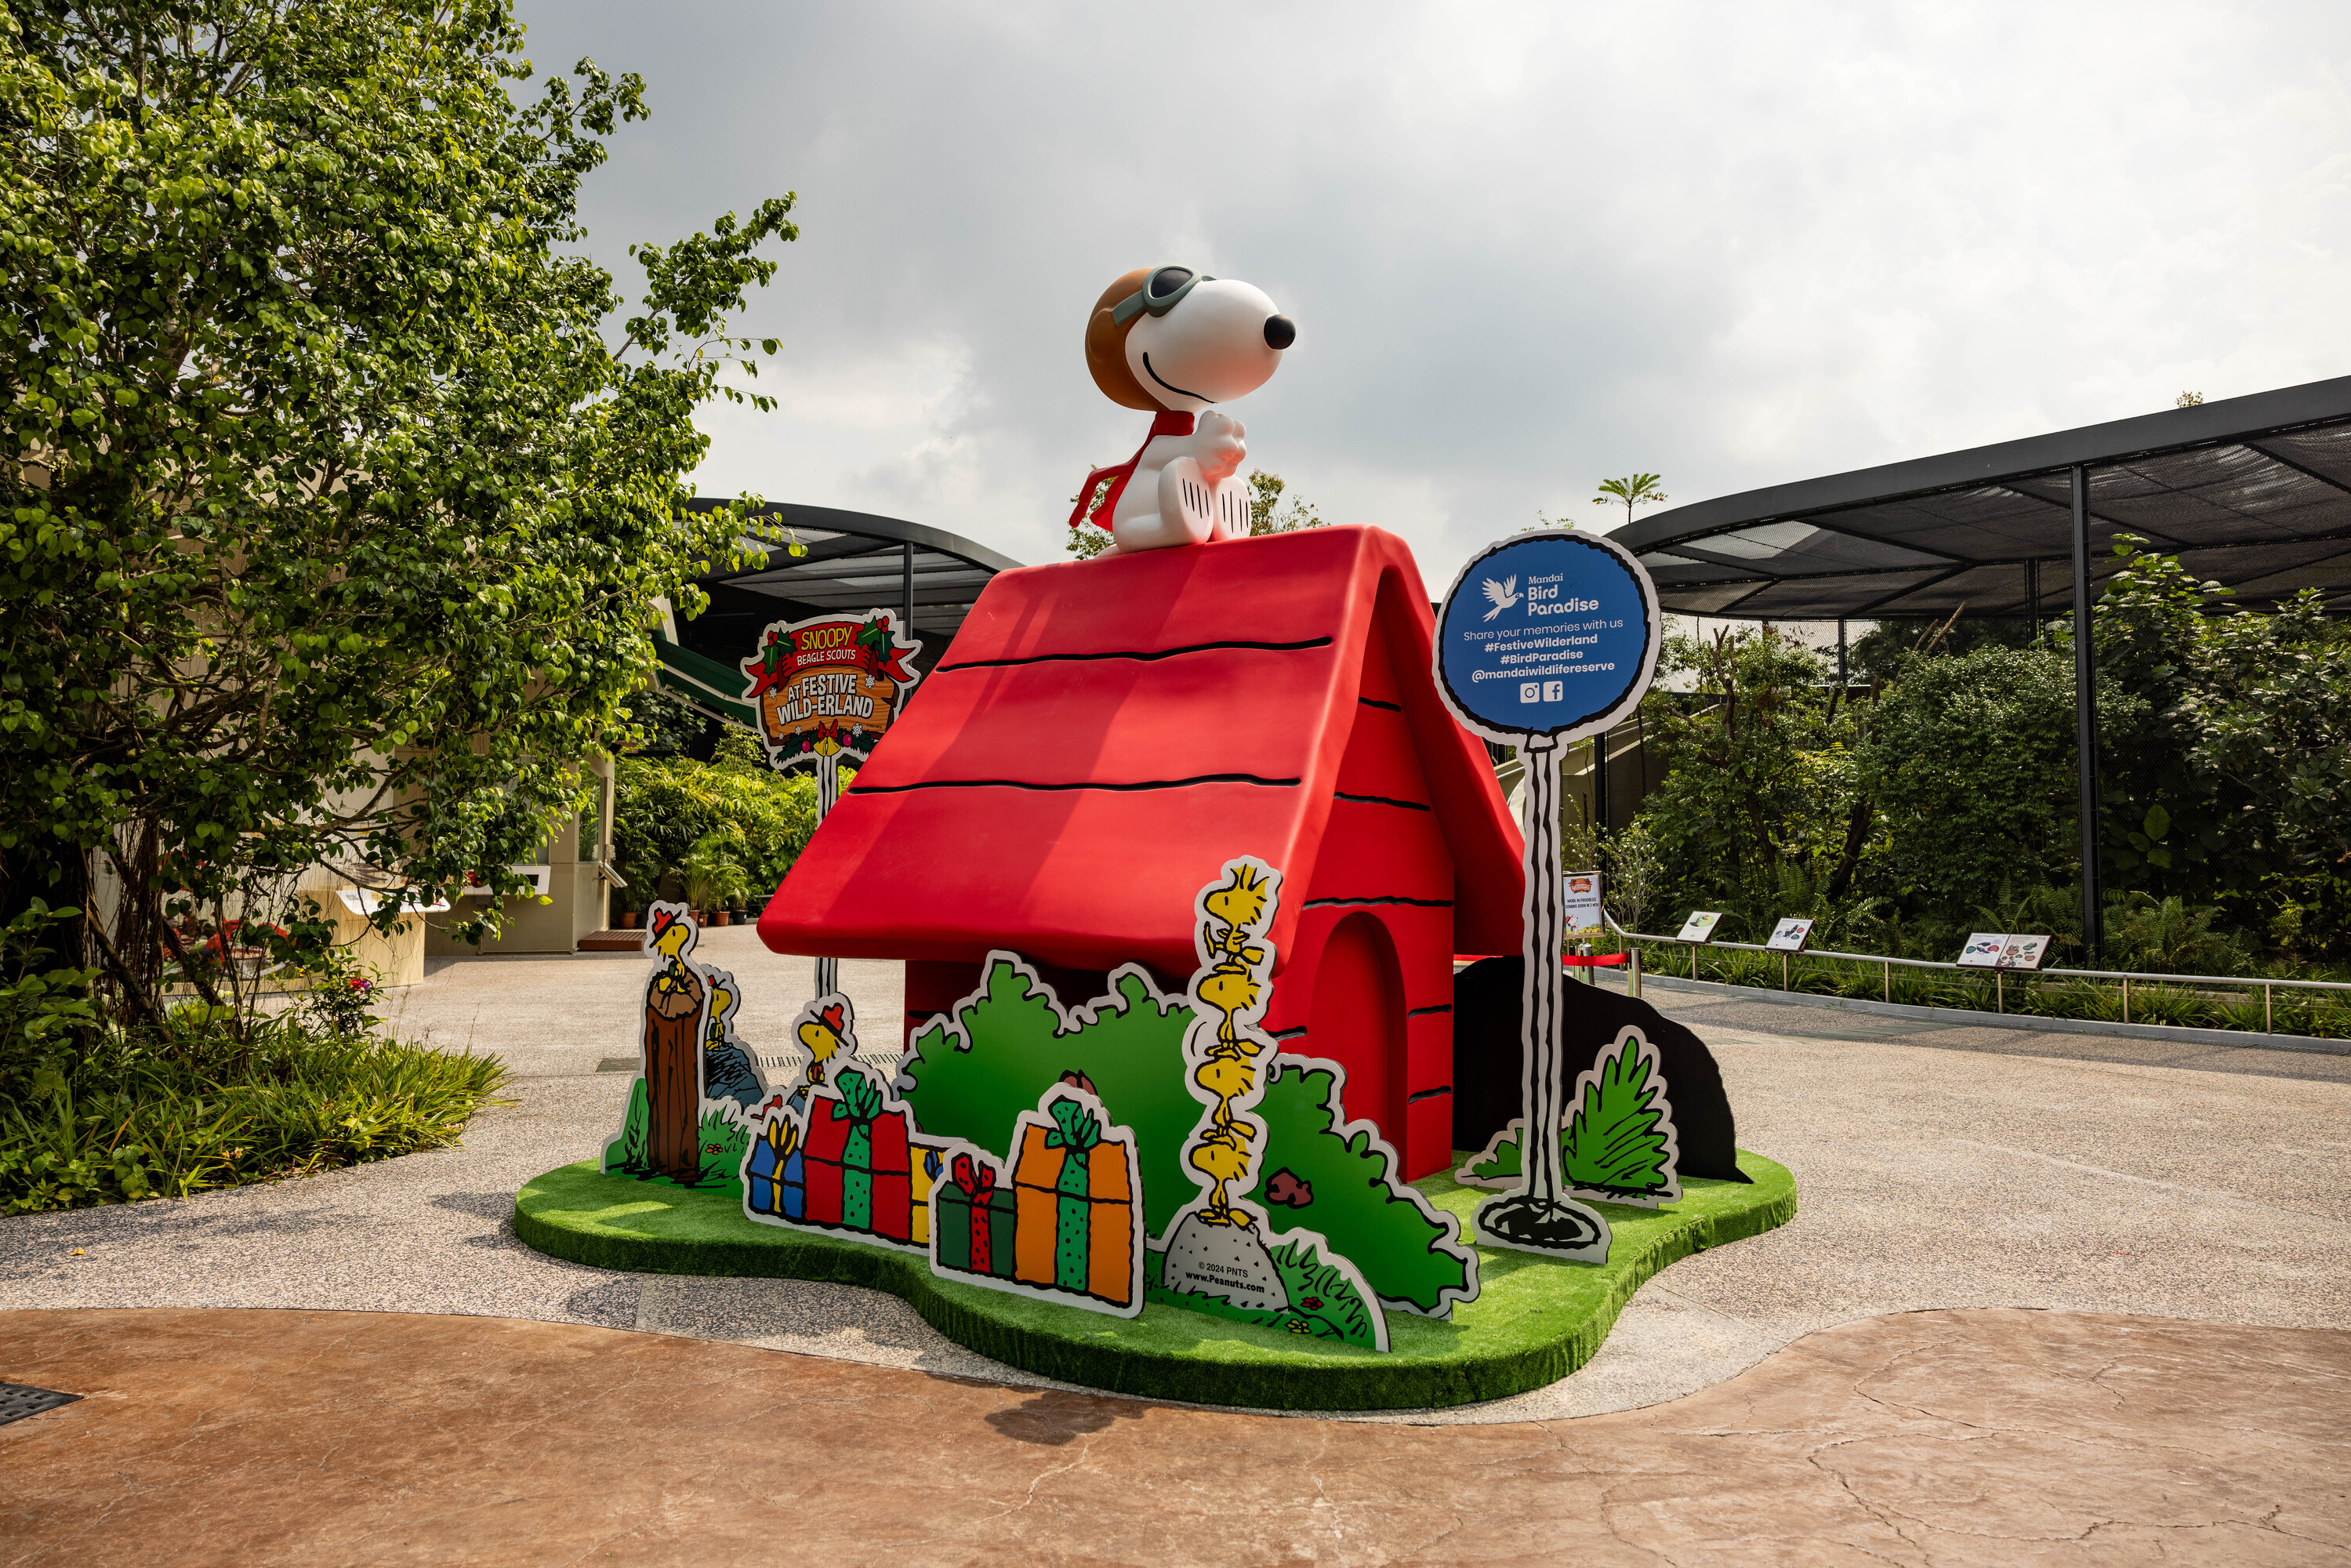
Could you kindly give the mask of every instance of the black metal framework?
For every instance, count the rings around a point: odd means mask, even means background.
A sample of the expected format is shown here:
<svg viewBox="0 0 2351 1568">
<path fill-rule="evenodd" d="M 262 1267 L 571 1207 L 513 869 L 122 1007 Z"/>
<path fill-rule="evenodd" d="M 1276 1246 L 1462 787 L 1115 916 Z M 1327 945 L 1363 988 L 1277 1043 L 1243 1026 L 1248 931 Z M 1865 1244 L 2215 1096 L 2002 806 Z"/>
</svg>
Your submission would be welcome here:
<svg viewBox="0 0 2351 1568">
<path fill-rule="evenodd" d="M 2094 967 L 2102 948 L 2097 721 L 2090 623 L 2095 597 L 2121 564 L 2111 549 L 2116 535 L 2138 535 L 2203 579 L 2232 590 L 2229 603 L 2261 605 L 2316 587 L 2332 614 L 2351 614 L 2351 376 L 1760 490 L 1654 514 L 1611 535 L 1645 561 L 1667 612 L 1738 619 L 1835 621 L 1842 678 L 1846 621 L 1964 616 L 2043 618 L 2046 602 L 2070 599 L 2074 635 L 2083 937 Z"/>
<path fill-rule="evenodd" d="M 2235 592 L 2235 603 L 2272 602 L 2314 585 L 2335 613 L 2351 613 L 2351 376 L 1727 497 L 1653 515 L 1613 532 L 1648 566 L 1667 611 L 1769 621 L 2040 616 L 2047 601 L 2073 597 L 2076 570 L 2087 570 L 2093 590 L 2117 568 L 2110 548 L 2116 534 L 2135 534 Z M 2082 567 L 2074 551 L 2078 475 L 2092 546 Z"/>
<path fill-rule="evenodd" d="M 2100 966 L 2102 950 L 2102 923 L 2096 711 L 2089 561 L 2090 540 L 2086 486 L 2082 468 L 2076 465 L 2071 476 L 2073 537 L 2073 625 L 2076 678 L 2077 808 L 2082 862 L 2081 880 L 2082 935 L 2090 967 Z"/>
<path fill-rule="evenodd" d="M 925 525 L 864 513 L 802 505 L 768 504 L 744 535 L 746 544 L 768 551 L 766 565 L 745 571 L 712 573 L 697 580 L 712 602 L 701 615 L 677 624 L 678 643 L 691 652 L 729 667 L 749 655 L 761 628 L 774 621 L 891 606 L 925 646 L 914 666 L 926 671 L 935 665 L 990 577 L 1021 564 L 974 541 Z M 726 503 L 699 497 L 690 504 L 696 510 L 712 510 Z"/>
</svg>

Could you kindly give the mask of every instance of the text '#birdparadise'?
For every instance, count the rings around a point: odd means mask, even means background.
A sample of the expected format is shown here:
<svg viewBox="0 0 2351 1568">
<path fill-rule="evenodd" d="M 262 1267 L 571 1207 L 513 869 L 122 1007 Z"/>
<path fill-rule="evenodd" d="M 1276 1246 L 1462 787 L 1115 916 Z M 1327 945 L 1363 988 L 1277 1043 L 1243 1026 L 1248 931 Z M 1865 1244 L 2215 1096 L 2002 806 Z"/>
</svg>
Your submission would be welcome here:
<svg viewBox="0 0 2351 1568">
<path fill-rule="evenodd" d="M 1623 628 L 1622 618 L 1594 618 L 1582 622 L 1556 625 L 1539 636 L 1515 631 L 1464 631 L 1456 634 L 1464 642 L 1493 643 L 1484 651 L 1494 658 L 1495 668 L 1475 670 L 1469 677 L 1473 684 L 1491 680 L 1520 680 L 1525 677 L 1614 672 L 1615 661 L 1577 662 L 1577 650 L 1596 645 L 1604 632 Z M 1571 600 L 1561 602 L 1583 609 L 1597 608 L 1595 601 Z M 1530 612 L 1541 612 L 1531 603 Z"/>
</svg>

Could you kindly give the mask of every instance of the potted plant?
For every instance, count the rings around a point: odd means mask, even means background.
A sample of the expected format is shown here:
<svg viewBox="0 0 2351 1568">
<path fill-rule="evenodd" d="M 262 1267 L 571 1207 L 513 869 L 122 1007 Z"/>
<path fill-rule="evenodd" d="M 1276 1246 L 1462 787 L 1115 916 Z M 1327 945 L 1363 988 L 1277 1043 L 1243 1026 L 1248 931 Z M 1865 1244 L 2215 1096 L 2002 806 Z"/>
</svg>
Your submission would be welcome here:
<svg viewBox="0 0 2351 1568">
<path fill-rule="evenodd" d="M 725 904 L 738 901 L 749 892 L 748 875 L 734 857 L 729 834 L 716 831 L 698 841 L 675 869 L 686 890 L 688 903 L 697 920 L 715 926 L 727 924 Z"/>
</svg>

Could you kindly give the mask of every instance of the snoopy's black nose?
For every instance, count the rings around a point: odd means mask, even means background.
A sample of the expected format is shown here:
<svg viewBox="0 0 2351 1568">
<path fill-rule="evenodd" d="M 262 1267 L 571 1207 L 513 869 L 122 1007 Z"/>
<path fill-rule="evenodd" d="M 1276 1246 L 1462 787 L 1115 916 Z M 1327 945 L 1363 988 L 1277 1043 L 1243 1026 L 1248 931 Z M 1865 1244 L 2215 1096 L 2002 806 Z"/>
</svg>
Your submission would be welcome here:
<svg viewBox="0 0 2351 1568">
<path fill-rule="evenodd" d="M 1294 342 L 1296 335 L 1295 324 L 1287 317 L 1277 314 L 1267 319 L 1263 330 L 1265 341 L 1271 348 L 1277 350 L 1285 350 Z"/>
</svg>

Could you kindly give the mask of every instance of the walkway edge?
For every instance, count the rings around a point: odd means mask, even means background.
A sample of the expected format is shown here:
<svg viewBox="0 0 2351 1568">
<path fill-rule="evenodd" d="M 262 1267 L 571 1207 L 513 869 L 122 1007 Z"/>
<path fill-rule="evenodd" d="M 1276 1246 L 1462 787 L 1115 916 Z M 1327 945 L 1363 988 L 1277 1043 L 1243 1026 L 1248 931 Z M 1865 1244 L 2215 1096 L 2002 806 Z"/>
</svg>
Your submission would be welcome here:
<svg viewBox="0 0 2351 1568">
<path fill-rule="evenodd" d="M 1039 1375 L 1132 1396 L 1271 1410 L 1406 1410 L 1477 1404 L 1552 1384 L 1591 1360 L 1633 1293 L 1650 1278 L 1679 1259 L 1784 1225 L 1797 1211 L 1795 1180 L 1782 1166 L 1742 1150 L 1740 1162 L 1750 1183 L 1690 1181 L 1679 1204 L 1656 1212 L 1604 1204 L 1617 1240 L 1609 1263 L 1594 1267 L 1480 1248 L 1484 1291 L 1447 1322 L 1391 1312 L 1389 1354 L 1316 1342 L 1152 1303 L 1138 1319 L 1119 1319 L 934 1277 L 922 1256 L 748 1221 L 734 1191 L 685 1189 L 600 1173 L 591 1160 L 545 1173 L 516 1196 L 515 1233 L 535 1249 L 580 1264 L 643 1272 L 803 1279 L 860 1285 L 902 1297 L 946 1338 L 983 1355 Z M 1435 1177 L 1420 1185 L 1442 1206 L 1467 1207 L 1485 1194 Z"/>
<path fill-rule="evenodd" d="M 2038 1015 L 1994 1013 L 1774 990 L 1727 983 L 1648 974 L 1643 979 L 1644 987 L 1737 997 L 1760 1002 L 1856 1012 L 1917 1021 L 1943 1022 L 1951 1027 L 1991 1027 L 2041 1032 L 2060 1032 L 2351 1056 L 2351 1040 L 2246 1031 L 2051 1018 Z"/>
</svg>

